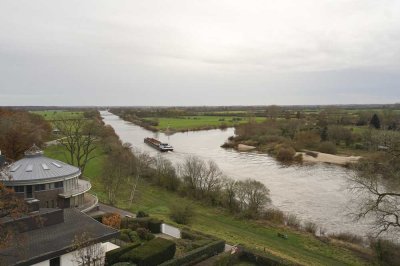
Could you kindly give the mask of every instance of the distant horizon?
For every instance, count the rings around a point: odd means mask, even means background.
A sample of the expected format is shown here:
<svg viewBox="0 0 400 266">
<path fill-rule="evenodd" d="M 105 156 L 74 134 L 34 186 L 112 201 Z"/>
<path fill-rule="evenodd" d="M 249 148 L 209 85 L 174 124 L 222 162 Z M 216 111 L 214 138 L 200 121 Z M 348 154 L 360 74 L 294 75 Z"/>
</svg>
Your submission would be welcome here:
<svg viewBox="0 0 400 266">
<path fill-rule="evenodd" d="M 348 104 L 282 104 L 260 105 L 171 105 L 167 106 L 157 105 L 104 105 L 16 105 L 10 106 L 4 105 L 0 105 L 0 108 L 30 108 L 28 107 L 37 108 L 98 108 L 175 108 L 173 107 L 180 108 L 203 107 L 267 107 L 271 106 L 286 107 L 343 107 L 348 107 L 355 106 L 353 107 L 363 106 L 370 107 L 389 106 L 400 107 L 400 103 L 375 103 L 357 104 L 353 104 Z"/>
</svg>

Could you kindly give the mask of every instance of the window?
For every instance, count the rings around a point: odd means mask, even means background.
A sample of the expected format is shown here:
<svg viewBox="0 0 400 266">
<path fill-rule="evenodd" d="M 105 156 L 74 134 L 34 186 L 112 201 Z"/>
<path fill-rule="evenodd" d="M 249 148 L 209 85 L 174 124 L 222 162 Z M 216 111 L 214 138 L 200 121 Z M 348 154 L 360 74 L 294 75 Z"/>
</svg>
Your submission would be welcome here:
<svg viewBox="0 0 400 266">
<path fill-rule="evenodd" d="M 41 191 L 46 190 L 45 185 L 46 184 L 42 184 L 38 185 L 35 185 L 34 189 L 35 187 L 35 191 Z"/>
<path fill-rule="evenodd" d="M 57 258 L 50 259 L 50 266 L 59 266 L 61 265 L 60 261 L 60 257 L 55 257 Z"/>
<path fill-rule="evenodd" d="M 17 193 L 21 193 L 25 192 L 25 187 L 23 186 L 15 186 L 13 187 L 15 192 Z"/>
<path fill-rule="evenodd" d="M 63 181 L 58 182 L 54 183 L 54 187 L 57 188 L 63 188 Z"/>
</svg>

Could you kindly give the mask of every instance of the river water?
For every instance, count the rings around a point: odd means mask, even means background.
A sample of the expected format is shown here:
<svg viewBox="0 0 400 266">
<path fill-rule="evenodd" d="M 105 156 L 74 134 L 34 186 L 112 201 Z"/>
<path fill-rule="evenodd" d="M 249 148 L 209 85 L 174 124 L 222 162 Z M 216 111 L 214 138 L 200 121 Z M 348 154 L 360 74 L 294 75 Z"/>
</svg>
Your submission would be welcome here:
<svg viewBox="0 0 400 266">
<path fill-rule="evenodd" d="M 348 185 L 347 177 L 351 174 L 348 169 L 338 166 L 320 163 L 311 165 L 291 166 L 282 165 L 269 155 L 252 152 L 242 152 L 224 149 L 220 147 L 228 137 L 234 135 L 233 127 L 226 130 L 214 130 L 177 133 L 169 136 L 162 133 L 155 133 L 142 128 L 132 123 L 125 121 L 106 111 L 102 111 L 101 114 L 105 123 L 112 126 L 122 141 L 131 143 L 135 149 L 146 152 L 154 156 L 160 153 L 143 142 L 145 137 L 154 137 L 171 144 L 175 151 L 161 154 L 176 164 L 180 163 L 189 155 L 194 155 L 203 159 L 215 161 L 227 176 L 239 180 L 253 178 L 265 184 L 269 190 L 273 205 L 285 212 L 296 214 L 302 221 L 311 221 L 321 226 L 329 232 L 350 232 L 363 235 L 370 231 L 370 224 L 353 221 L 349 216 L 352 201 L 351 192 L 347 189 Z"/>
</svg>

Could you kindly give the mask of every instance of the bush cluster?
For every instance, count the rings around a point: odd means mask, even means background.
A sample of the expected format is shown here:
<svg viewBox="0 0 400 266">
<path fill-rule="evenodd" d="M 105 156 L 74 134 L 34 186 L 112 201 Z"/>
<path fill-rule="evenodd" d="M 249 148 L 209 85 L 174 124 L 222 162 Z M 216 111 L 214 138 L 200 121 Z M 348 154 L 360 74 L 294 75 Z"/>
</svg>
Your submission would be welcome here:
<svg viewBox="0 0 400 266">
<path fill-rule="evenodd" d="M 120 261 L 126 261 L 134 263 L 140 266 L 155 266 L 160 264 L 165 261 L 169 260 L 173 258 L 176 250 L 176 244 L 172 241 L 166 239 L 160 238 L 155 238 L 134 249 L 132 249 L 125 253 L 120 256 Z"/>
<path fill-rule="evenodd" d="M 217 240 L 205 246 L 200 247 L 189 252 L 184 255 L 184 256 L 167 261 L 159 265 L 162 266 L 167 266 L 188 265 L 192 265 L 203 260 L 220 253 L 224 251 L 225 245 L 225 241 L 219 240 Z"/>
</svg>

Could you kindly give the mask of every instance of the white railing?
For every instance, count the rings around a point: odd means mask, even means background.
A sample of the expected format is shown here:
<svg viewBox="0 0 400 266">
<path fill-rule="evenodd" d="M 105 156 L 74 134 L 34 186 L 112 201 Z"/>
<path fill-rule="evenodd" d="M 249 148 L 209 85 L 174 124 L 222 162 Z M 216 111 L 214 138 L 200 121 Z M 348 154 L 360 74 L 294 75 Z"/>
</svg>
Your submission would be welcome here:
<svg viewBox="0 0 400 266">
<path fill-rule="evenodd" d="M 85 195 L 84 202 L 80 207 L 79 205 L 78 209 L 85 213 L 90 211 L 92 210 L 98 206 L 98 200 L 97 196 L 88 193 L 86 194 Z"/>
<path fill-rule="evenodd" d="M 81 194 L 86 192 L 90 190 L 91 188 L 91 183 L 88 181 L 87 181 L 80 179 L 79 178 L 77 186 L 74 188 L 59 194 L 59 196 L 66 198 L 67 198 Z"/>
</svg>

